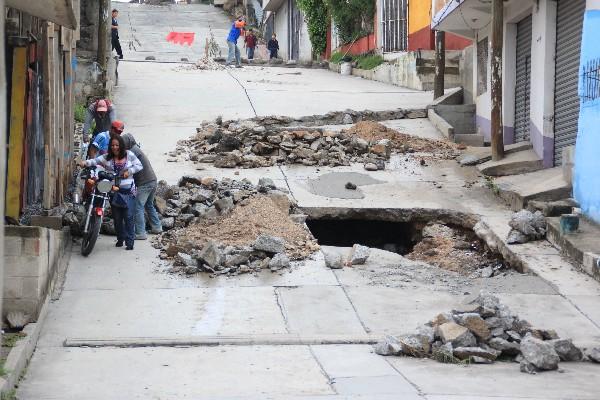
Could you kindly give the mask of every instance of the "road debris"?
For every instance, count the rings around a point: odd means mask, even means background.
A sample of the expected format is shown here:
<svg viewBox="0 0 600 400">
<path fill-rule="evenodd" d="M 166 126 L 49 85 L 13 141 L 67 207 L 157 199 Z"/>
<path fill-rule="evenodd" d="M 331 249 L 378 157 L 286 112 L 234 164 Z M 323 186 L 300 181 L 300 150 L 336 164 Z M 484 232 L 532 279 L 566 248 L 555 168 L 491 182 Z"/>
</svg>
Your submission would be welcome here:
<svg viewBox="0 0 600 400">
<path fill-rule="evenodd" d="M 570 339 L 560 339 L 555 331 L 533 327 L 530 323 L 513 314 L 508 307 L 500 303 L 497 297 L 482 290 L 478 297 L 468 304 L 446 313 L 439 314 L 430 321 L 417 329 L 415 333 L 399 337 L 387 336 L 375 346 L 375 353 L 386 356 L 396 356 L 403 355 L 415 357 L 431 358 L 444 363 L 492 363 L 497 360 L 519 362 L 521 372 L 532 373 L 557 369 L 560 361 L 580 361 L 584 358 L 582 351 L 574 345 Z"/>
<path fill-rule="evenodd" d="M 176 187 L 160 182 L 156 198 L 157 209 L 162 216 L 163 226 L 167 231 L 156 237 L 153 246 L 161 250 L 160 257 L 173 263 L 171 271 L 189 274 L 204 271 L 215 275 L 257 272 L 264 268 L 274 271 L 290 267 L 290 260 L 300 260 L 306 258 L 320 248 L 304 224 L 304 219 L 296 218 L 297 214 L 289 215 L 295 209 L 286 194 L 276 189 L 272 179 L 262 179 L 257 187 L 246 180 L 240 181 L 225 179 L 220 181 L 209 177 L 184 176 Z"/>
<path fill-rule="evenodd" d="M 488 249 L 483 241 L 477 237 L 474 231 L 433 222 L 424 227 L 422 233 L 422 240 L 417 243 L 406 257 L 412 260 L 420 261 L 473 278 L 480 277 L 488 278 L 505 271 L 505 266 L 500 257 Z"/>
<path fill-rule="evenodd" d="M 537 240 L 544 238 L 546 234 L 546 222 L 544 216 L 541 211 L 532 212 L 524 209 L 513 214 L 508 224 L 511 228 L 508 234 L 507 240 L 507 244 L 526 243 L 530 241 Z"/>
<path fill-rule="evenodd" d="M 458 155 L 458 148 L 454 143 L 421 138 L 399 132 L 372 121 L 360 121 L 348 129 L 340 131 L 332 131 L 322 126 L 347 117 L 351 121 L 357 118 L 365 118 L 363 113 L 358 117 L 340 113 L 331 113 L 323 116 L 314 116 L 304 117 L 299 120 L 275 116 L 254 118 L 245 120 L 205 122 L 197 130 L 197 134 L 191 139 L 180 141 L 175 151 L 169 153 L 175 160 L 179 157 L 200 163 L 211 163 L 218 168 L 254 168 L 271 166 L 277 164 L 302 164 L 308 166 L 346 166 L 352 163 L 363 163 L 366 170 L 385 170 L 385 161 L 389 159 L 392 152 L 410 154 L 415 152 L 415 157 L 435 159 L 449 159 Z M 300 122 L 303 126 L 288 126 L 294 121 Z M 317 125 L 315 121 L 320 121 L 324 125 Z"/>
</svg>

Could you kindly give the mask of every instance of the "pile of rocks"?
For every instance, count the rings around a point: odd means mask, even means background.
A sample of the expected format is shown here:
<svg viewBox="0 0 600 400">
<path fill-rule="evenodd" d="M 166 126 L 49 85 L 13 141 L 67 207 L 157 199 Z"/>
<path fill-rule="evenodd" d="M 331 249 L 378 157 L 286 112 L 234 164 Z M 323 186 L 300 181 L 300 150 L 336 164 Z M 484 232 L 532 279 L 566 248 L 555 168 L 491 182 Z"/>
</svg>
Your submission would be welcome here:
<svg viewBox="0 0 600 400">
<path fill-rule="evenodd" d="M 191 274 L 198 272 L 208 272 L 215 275 L 255 272 L 265 269 L 276 271 L 289 267 L 291 261 L 308 257 L 319 248 L 311 234 L 304 226 L 306 215 L 294 214 L 295 208 L 284 192 L 277 190 L 272 180 L 263 177 L 256 186 L 247 180 L 241 181 L 226 179 L 220 181 L 209 177 L 183 176 L 175 187 L 161 181 L 156 196 L 156 207 L 162 218 L 164 233 L 156 237 L 153 246 L 161 250 L 160 258 L 172 261 L 172 272 Z"/>
<path fill-rule="evenodd" d="M 463 307 L 450 312 L 437 315 L 433 320 L 417 329 L 416 333 L 399 337 L 388 336 L 375 346 L 375 353 L 382 355 L 402 355 L 433 358 L 441 362 L 459 363 L 468 362 L 489 364 L 497 360 L 512 360 L 519 363 L 521 372 L 534 373 L 541 371 L 557 369 L 559 361 L 581 361 L 584 357 L 583 352 L 573 344 L 571 340 L 559 338 L 555 331 L 536 328 L 526 321 L 520 319 L 515 315 L 493 295 L 482 291 L 474 301 Z M 594 361 L 598 351 L 594 350 L 587 357 Z"/>
<path fill-rule="evenodd" d="M 213 58 L 207 57 L 202 57 L 197 61 L 195 65 L 196 69 L 205 70 L 221 70 L 224 68 L 220 63 L 216 62 Z"/>
<path fill-rule="evenodd" d="M 524 209 L 513 214 L 508 224 L 511 228 L 508 234 L 507 240 L 507 244 L 526 243 L 530 241 L 537 240 L 544 238 L 546 234 L 546 222 L 543 213 L 539 210 L 534 212 Z"/>
<path fill-rule="evenodd" d="M 430 143 L 428 150 L 435 152 L 437 148 L 444 159 L 455 155 L 451 144 L 414 137 L 394 131 L 380 124 L 363 121 L 364 113 L 357 117 L 349 114 L 332 113 L 322 116 L 313 116 L 300 120 L 295 120 L 285 117 L 264 117 L 238 121 L 217 121 L 210 123 L 204 122 L 193 138 L 179 142 L 175 151 L 171 153 L 172 161 L 178 161 L 178 156 L 187 154 L 190 160 L 201 163 L 211 163 L 220 168 L 251 168 L 271 166 L 277 164 L 302 164 L 308 166 L 338 166 L 353 163 L 363 163 L 366 170 L 383 170 L 392 152 L 415 153 L 424 148 L 423 142 Z M 316 126 L 317 122 L 325 124 L 333 122 L 353 123 L 359 117 L 361 122 L 347 130 L 335 131 Z M 301 122 L 303 126 L 290 127 L 293 121 Z"/>
</svg>

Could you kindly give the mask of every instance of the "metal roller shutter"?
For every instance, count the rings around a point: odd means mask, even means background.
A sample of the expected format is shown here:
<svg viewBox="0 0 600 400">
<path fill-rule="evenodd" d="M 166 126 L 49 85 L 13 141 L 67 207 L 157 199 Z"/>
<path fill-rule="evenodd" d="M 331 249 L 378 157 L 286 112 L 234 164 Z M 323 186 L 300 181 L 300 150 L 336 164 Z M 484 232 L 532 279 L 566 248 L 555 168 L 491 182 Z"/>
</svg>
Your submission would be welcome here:
<svg viewBox="0 0 600 400">
<path fill-rule="evenodd" d="M 559 0 L 557 12 L 556 64 L 555 85 L 554 160 L 555 165 L 560 165 L 562 161 L 562 148 L 575 144 L 578 127 L 579 108 L 580 102 L 578 94 L 578 79 L 583 21 L 586 5 L 586 0 Z"/>
<path fill-rule="evenodd" d="M 532 16 L 530 15 L 517 23 L 516 73 L 515 100 L 515 142 L 530 141 L 530 98 L 531 76 L 531 53 L 532 31 Z"/>
</svg>

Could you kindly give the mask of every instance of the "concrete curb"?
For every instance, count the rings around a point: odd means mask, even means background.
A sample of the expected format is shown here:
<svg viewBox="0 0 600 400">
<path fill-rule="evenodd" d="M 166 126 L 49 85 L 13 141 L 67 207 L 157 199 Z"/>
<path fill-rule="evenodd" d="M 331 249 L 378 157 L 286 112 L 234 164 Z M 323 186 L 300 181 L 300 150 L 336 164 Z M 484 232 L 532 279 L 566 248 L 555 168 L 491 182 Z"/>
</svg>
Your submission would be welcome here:
<svg viewBox="0 0 600 400">
<path fill-rule="evenodd" d="M 22 331 L 28 335 L 17 343 L 11 350 L 6 360 L 4 367 L 8 374 L 4 377 L 0 379 L 0 392 L 5 393 L 10 392 L 17 384 L 27 366 L 34 352 L 45 320 L 47 315 L 50 296 L 47 296 L 46 300 L 40 311 L 37 322 L 28 324 Z"/>
<path fill-rule="evenodd" d="M 285 334 L 249 335 L 231 336 L 199 336 L 167 338 L 166 337 L 148 338 L 68 338 L 63 342 L 63 347 L 166 347 L 187 346 L 200 347 L 229 345 L 234 346 L 284 345 L 327 345 L 350 344 L 375 344 L 386 335 L 382 334 L 328 335 L 319 335 L 313 336 L 307 335 Z"/>
</svg>

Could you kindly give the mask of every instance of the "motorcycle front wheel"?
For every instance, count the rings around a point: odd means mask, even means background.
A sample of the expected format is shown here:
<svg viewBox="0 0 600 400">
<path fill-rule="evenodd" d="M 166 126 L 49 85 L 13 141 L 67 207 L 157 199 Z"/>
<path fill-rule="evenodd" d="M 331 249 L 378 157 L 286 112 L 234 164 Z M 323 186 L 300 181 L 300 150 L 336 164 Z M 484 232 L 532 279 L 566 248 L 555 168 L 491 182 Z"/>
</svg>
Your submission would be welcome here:
<svg viewBox="0 0 600 400">
<path fill-rule="evenodd" d="M 88 256 L 94 248 L 95 244 L 100 232 L 101 224 L 101 218 L 96 215 L 91 215 L 88 228 L 88 233 L 84 234 L 81 246 L 81 254 L 84 256 Z"/>
</svg>

